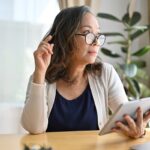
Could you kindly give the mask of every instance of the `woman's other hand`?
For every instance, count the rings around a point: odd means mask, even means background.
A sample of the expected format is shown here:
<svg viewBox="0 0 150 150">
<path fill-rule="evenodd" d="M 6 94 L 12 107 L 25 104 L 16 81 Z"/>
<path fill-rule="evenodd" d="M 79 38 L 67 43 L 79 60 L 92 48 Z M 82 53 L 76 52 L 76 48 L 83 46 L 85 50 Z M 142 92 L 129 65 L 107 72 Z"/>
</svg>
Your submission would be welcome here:
<svg viewBox="0 0 150 150">
<path fill-rule="evenodd" d="M 48 43 L 52 38 L 52 36 L 50 35 L 44 39 L 39 45 L 37 49 L 34 53 L 35 67 L 34 75 L 33 76 L 33 81 L 34 83 L 38 83 L 39 84 L 44 83 L 45 78 L 45 74 L 48 67 L 51 61 L 51 57 L 53 53 L 53 48 L 54 44 L 50 44 Z"/>
<path fill-rule="evenodd" d="M 139 108 L 141 107 L 137 108 L 136 113 L 137 116 L 136 121 L 128 115 L 124 115 L 124 119 L 127 123 L 127 125 L 121 122 L 120 121 L 116 122 L 116 127 L 112 129 L 112 131 L 119 132 L 121 132 L 126 135 L 132 138 L 136 138 L 134 139 L 142 137 L 145 133 L 145 128 L 147 125 L 150 119 L 150 111 L 148 111 L 143 117 L 143 112 L 141 108 Z"/>
</svg>

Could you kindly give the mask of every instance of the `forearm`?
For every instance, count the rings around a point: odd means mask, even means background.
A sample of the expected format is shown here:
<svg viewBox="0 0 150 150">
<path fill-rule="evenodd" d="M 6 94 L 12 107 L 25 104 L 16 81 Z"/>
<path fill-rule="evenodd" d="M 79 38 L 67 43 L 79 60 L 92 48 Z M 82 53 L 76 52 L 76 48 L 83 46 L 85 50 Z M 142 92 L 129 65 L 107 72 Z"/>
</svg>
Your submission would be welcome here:
<svg viewBox="0 0 150 150">
<path fill-rule="evenodd" d="M 45 72 L 42 72 L 37 69 L 36 68 L 33 74 L 33 83 L 40 84 L 44 84 L 45 78 Z"/>
<path fill-rule="evenodd" d="M 43 84 L 39 84 L 31 83 L 31 84 L 30 88 L 27 93 L 26 101 L 22 115 L 22 124 L 25 129 L 31 133 L 36 134 L 44 132 L 46 130 L 48 122 L 47 111 L 47 105 L 46 98 L 45 85 Z"/>
</svg>

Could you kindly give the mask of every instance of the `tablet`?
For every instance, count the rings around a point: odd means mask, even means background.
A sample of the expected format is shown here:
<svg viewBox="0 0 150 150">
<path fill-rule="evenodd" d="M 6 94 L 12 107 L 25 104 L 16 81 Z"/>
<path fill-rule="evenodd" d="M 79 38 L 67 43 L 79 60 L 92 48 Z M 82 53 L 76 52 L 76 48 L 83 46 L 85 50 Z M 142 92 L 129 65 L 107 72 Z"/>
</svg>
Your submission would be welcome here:
<svg viewBox="0 0 150 150">
<path fill-rule="evenodd" d="M 139 100 L 136 100 L 130 101 L 119 106 L 119 107 L 115 112 L 110 118 L 99 133 L 99 135 L 103 135 L 109 133 L 110 133 L 112 128 L 115 127 L 115 122 L 118 121 L 123 121 L 123 115 L 127 114 L 131 116 L 132 118 L 136 118 L 136 109 L 139 107 L 141 107 L 143 111 L 143 113 L 146 113 L 149 109 L 150 111 L 150 97 L 146 97 L 148 98 L 143 98 Z"/>
</svg>

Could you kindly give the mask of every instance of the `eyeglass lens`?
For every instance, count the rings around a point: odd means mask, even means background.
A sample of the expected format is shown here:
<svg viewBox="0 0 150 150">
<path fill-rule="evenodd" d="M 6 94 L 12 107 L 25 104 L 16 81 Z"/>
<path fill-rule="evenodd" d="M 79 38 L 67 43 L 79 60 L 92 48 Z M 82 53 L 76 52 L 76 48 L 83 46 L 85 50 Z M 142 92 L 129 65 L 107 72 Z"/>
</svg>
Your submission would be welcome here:
<svg viewBox="0 0 150 150">
<path fill-rule="evenodd" d="M 104 44 L 105 40 L 105 36 L 103 35 L 101 35 L 97 37 L 92 33 L 88 33 L 86 36 L 86 43 L 89 44 L 93 44 L 93 41 L 94 43 L 96 39 L 96 43 L 101 46 Z"/>
</svg>

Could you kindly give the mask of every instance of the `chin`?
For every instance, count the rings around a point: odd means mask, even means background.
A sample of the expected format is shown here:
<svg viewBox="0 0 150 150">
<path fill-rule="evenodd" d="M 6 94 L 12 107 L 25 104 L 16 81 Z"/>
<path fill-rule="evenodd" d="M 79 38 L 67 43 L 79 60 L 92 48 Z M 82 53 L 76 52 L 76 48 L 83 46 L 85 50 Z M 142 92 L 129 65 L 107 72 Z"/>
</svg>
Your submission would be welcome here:
<svg viewBox="0 0 150 150">
<path fill-rule="evenodd" d="M 95 62 L 91 62 L 88 64 L 94 64 L 96 62 L 94 61 Z"/>
<path fill-rule="evenodd" d="M 93 60 L 89 60 L 88 63 L 89 64 L 94 64 L 96 60 L 97 59 L 91 59 Z"/>
</svg>

